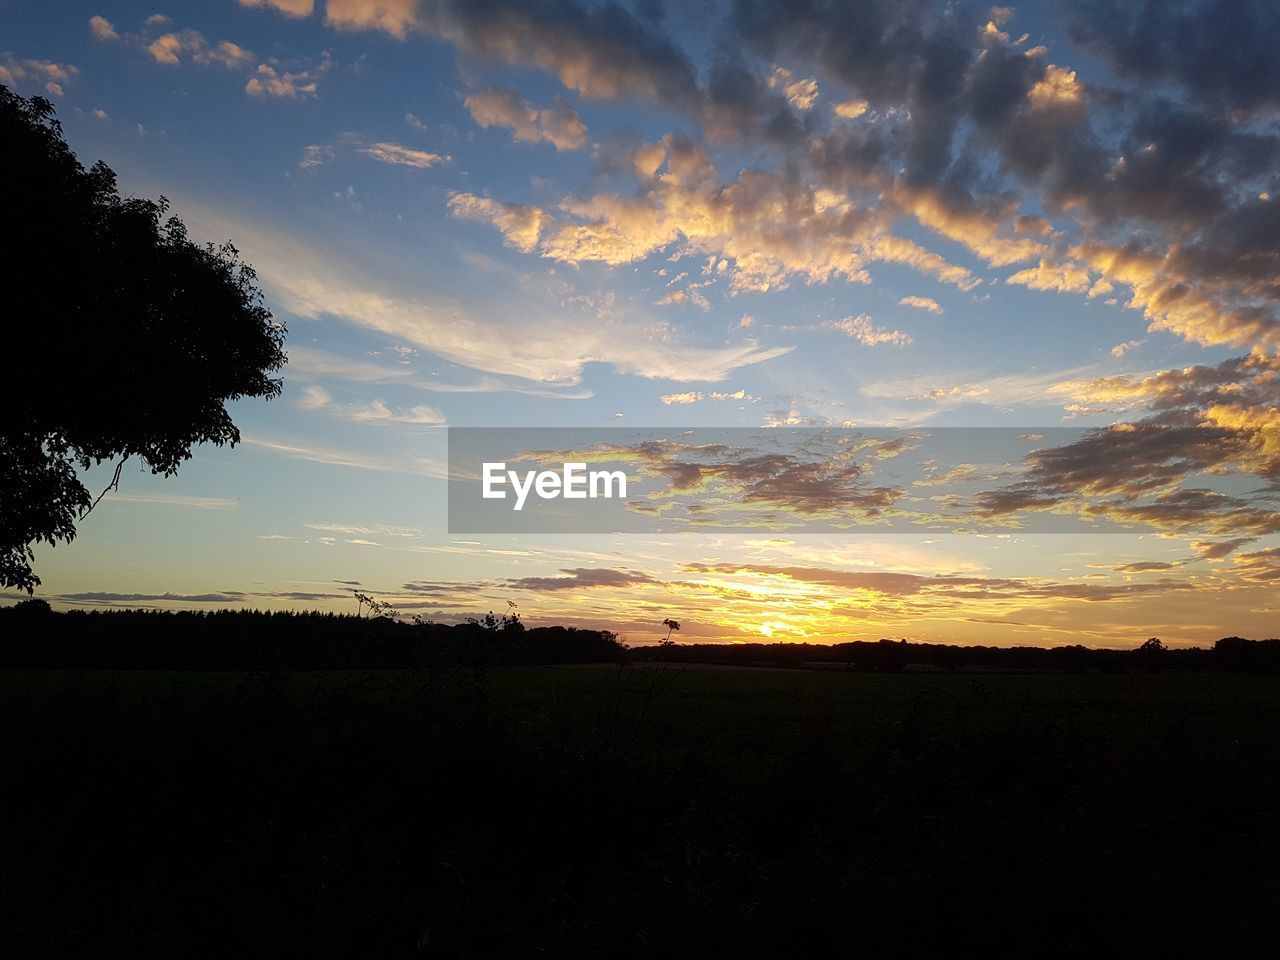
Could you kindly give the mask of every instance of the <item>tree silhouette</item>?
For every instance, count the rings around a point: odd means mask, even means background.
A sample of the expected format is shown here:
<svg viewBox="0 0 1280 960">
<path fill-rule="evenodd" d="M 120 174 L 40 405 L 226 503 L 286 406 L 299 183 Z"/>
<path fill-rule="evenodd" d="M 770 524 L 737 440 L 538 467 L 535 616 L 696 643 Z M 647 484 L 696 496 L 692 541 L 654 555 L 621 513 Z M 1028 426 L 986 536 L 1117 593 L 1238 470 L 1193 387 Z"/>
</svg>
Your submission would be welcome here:
<svg viewBox="0 0 1280 960">
<path fill-rule="evenodd" d="M 1152 637 L 1139 646 L 1136 651 L 1139 661 L 1143 667 L 1149 671 L 1158 671 L 1168 648 L 1159 638 Z"/>
<path fill-rule="evenodd" d="M 33 542 L 71 541 L 77 524 L 119 480 L 125 461 L 135 457 L 156 474 L 173 475 L 197 443 L 234 444 L 241 438 L 224 404 L 231 399 L 278 396 L 283 383 L 272 375 L 284 365 L 284 328 L 263 304 L 254 273 L 230 243 L 196 245 L 176 217 L 165 218 L 168 201 L 120 197 L 114 172 L 101 161 L 85 171 L 66 142 L 51 104 L 42 98 L 24 99 L 0 84 L 0 181 L 6 192 L 6 229 L 0 231 L 0 276 L 6 300 L 0 386 L 0 585 L 32 591 L 41 580 L 32 572 Z M 118 459 L 111 481 L 95 500 L 82 482 L 77 471 Z"/>
<path fill-rule="evenodd" d="M 673 631 L 680 631 L 680 623 L 673 619 L 667 618 L 663 620 L 662 625 L 669 629 L 663 643 L 671 642 L 671 635 Z"/>
</svg>

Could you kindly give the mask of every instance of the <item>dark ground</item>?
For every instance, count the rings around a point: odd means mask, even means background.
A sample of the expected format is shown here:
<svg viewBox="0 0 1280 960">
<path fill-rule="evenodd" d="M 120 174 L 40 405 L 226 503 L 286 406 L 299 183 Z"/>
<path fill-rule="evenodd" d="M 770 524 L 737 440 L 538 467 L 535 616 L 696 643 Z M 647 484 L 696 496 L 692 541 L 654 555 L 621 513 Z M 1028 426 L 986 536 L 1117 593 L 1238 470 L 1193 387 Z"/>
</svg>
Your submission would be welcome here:
<svg viewBox="0 0 1280 960">
<path fill-rule="evenodd" d="M 482 672 L 0 672 L 0 843 L 0 925 L 8 956 L 281 955 L 373 957 L 670 957 L 951 954 L 973 945 L 1000 952 L 1079 954 L 1123 946 L 1180 953 L 1207 940 L 1222 954 L 1243 943 L 1275 945 L 1280 882 L 1280 677 L 1220 674 L 1026 675 L 878 674 L 669 666 L 659 679 L 653 666 L 506 667 Z"/>
</svg>

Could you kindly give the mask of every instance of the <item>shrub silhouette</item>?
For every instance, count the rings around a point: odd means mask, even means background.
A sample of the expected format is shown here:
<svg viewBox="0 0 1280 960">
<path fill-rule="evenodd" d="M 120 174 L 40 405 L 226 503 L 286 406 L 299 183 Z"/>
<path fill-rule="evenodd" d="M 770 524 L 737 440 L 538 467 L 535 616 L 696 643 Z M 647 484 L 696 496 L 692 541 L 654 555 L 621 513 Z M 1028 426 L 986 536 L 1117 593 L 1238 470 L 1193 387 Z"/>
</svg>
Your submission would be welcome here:
<svg viewBox="0 0 1280 960">
<path fill-rule="evenodd" d="M 0 585 L 31 591 L 40 581 L 32 570 L 32 543 L 71 541 L 78 523 L 96 504 L 75 469 L 118 460 L 108 491 L 118 484 L 123 463 L 135 456 L 155 474 L 173 475 L 197 443 L 234 444 L 241 438 L 224 405 L 231 399 L 278 396 L 283 382 L 271 376 L 285 364 L 284 331 L 263 303 L 254 273 L 231 244 L 198 245 L 175 216 L 165 219 L 168 201 L 120 197 L 114 172 L 101 161 L 85 171 L 64 139 L 50 102 L 38 97 L 27 100 L 0 84 L 0 181 L 6 185 L 6 230 L 0 231 L 0 278 L 9 300 L 0 378 Z"/>
</svg>

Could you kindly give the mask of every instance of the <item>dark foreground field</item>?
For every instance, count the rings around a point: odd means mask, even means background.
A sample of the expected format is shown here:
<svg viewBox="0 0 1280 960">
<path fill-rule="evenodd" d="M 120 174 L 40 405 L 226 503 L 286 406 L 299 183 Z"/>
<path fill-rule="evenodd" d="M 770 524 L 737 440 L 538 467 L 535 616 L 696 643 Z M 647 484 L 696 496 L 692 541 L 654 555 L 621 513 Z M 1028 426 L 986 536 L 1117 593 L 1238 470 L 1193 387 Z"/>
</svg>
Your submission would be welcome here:
<svg viewBox="0 0 1280 960">
<path fill-rule="evenodd" d="M 1224 675 L 888 675 L 671 666 L 655 685 L 656 667 L 582 666 L 420 673 L 9 672 L 1 674 L 0 921 L 9 956 L 235 955 L 509 957 L 799 956 L 812 944 L 825 956 L 955 952 L 969 944 L 1036 954 L 1132 944 L 1145 950 L 1274 941 L 1280 880 L 1280 677 Z"/>
</svg>

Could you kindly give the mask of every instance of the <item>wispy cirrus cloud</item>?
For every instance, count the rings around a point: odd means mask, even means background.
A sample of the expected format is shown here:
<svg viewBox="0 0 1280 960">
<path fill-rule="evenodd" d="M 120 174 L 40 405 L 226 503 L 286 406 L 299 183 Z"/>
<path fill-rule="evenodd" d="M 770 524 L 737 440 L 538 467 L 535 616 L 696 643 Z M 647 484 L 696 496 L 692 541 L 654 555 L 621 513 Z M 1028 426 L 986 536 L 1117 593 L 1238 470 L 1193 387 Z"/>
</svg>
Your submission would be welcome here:
<svg viewBox="0 0 1280 960">
<path fill-rule="evenodd" d="M 237 508 L 238 504 L 236 500 L 229 498 L 160 493 L 136 493 L 113 490 L 107 496 L 107 502 L 149 504 L 203 510 L 225 510 Z"/>
<path fill-rule="evenodd" d="M 330 163 L 343 156 L 359 155 L 390 165 L 407 167 L 415 169 L 426 169 L 450 162 L 452 158 L 448 155 L 414 148 L 388 141 L 375 141 L 356 133 L 346 133 L 329 143 L 315 144 L 304 147 L 299 166 L 305 169 L 311 169 Z"/>
<path fill-rule="evenodd" d="M 577 386 L 586 363 L 605 363 L 622 373 L 681 382 L 714 382 L 726 379 L 736 370 L 789 353 L 791 346 L 764 346 L 751 341 L 709 347 L 679 336 L 635 310 L 588 300 L 566 306 L 562 289 L 524 290 L 511 302 L 484 313 L 438 294 L 419 291 L 400 293 L 306 243 L 269 228 L 251 227 L 245 222 L 229 222 L 224 214 L 193 208 L 187 222 L 202 224 L 216 235 L 234 235 L 278 304 L 297 315 L 310 318 L 336 317 L 391 339 L 479 371 L 546 385 Z"/>
<path fill-rule="evenodd" d="M 313 382 L 335 380 L 356 383 L 390 384 L 433 393 L 446 394 L 491 393 L 514 393 L 553 399 L 580 400 L 592 398 L 593 391 L 578 387 L 542 386 L 519 378 L 488 376 L 478 377 L 468 381 L 448 380 L 425 374 L 419 362 L 405 360 L 395 363 L 371 359 L 366 355 L 350 356 L 306 346 L 289 346 L 289 373 L 294 378 Z"/>
<path fill-rule="evenodd" d="M 448 476 L 446 465 L 422 458 L 406 457 L 398 458 L 342 449 L 291 439 L 282 439 L 247 435 L 242 438 L 243 444 L 277 454 L 321 464 L 381 472 L 407 473 L 416 475 L 443 478 Z"/>
</svg>

